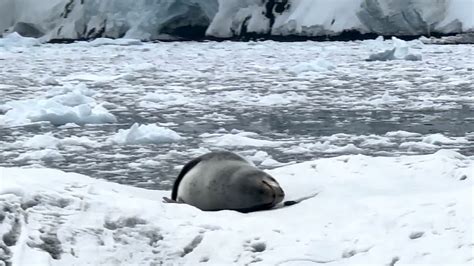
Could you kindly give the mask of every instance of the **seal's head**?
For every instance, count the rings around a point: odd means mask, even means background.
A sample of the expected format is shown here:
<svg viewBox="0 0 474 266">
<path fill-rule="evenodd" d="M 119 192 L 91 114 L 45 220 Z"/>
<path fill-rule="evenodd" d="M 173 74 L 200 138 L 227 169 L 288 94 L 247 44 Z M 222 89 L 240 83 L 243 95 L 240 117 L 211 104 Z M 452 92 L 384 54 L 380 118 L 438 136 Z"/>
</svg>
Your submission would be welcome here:
<svg viewBox="0 0 474 266">
<path fill-rule="evenodd" d="M 271 176 L 263 171 L 253 167 L 251 168 L 244 168 L 232 174 L 230 187 L 233 188 L 228 190 L 228 193 L 235 194 L 228 198 L 238 198 L 240 207 L 237 211 L 248 212 L 269 209 L 273 207 L 284 199 L 284 192 L 276 180 Z"/>
</svg>

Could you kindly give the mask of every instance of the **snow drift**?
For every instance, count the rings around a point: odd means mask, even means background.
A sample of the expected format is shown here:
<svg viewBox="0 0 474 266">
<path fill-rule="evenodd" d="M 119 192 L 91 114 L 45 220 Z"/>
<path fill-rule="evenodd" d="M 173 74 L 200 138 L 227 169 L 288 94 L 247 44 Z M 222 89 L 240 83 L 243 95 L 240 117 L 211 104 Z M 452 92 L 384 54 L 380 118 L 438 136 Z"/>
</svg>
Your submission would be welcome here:
<svg viewBox="0 0 474 266">
<path fill-rule="evenodd" d="M 23 36 L 34 37 L 42 37 L 46 40 L 59 39 L 86 39 L 102 37 L 117 38 L 121 37 L 144 40 L 185 38 L 190 39 L 204 38 L 206 34 L 211 37 L 228 38 L 256 34 L 264 36 L 273 35 L 287 35 L 312 37 L 319 36 L 337 35 L 347 31 L 385 35 L 416 35 L 436 33 L 444 34 L 470 32 L 474 30 L 474 0 L 339 0 L 335 1 L 319 0 L 159 0 L 155 1 L 139 0 L 131 2 L 127 0 L 53 0 L 40 2 L 33 0 L 1 0 L 0 5 L 0 30 L 15 31 Z"/>
</svg>

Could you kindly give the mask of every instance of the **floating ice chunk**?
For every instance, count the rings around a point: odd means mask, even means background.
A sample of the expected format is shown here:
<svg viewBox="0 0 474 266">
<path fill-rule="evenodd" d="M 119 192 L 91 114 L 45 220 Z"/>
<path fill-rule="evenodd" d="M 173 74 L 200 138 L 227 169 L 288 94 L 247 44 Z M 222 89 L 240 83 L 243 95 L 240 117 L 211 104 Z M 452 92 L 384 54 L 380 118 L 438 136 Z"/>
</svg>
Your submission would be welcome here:
<svg viewBox="0 0 474 266">
<path fill-rule="evenodd" d="M 29 37 L 24 37 L 17 33 L 18 32 L 14 32 L 4 36 L 3 38 L 0 38 L 0 47 L 10 48 L 11 47 L 28 47 L 37 46 L 41 45 L 41 43 L 38 39 Z"/>
<path fill-rule="evenodd" d="M 391 131 L 386 133 L 385 136 L 390 137 L 402 138 L 417 137 L 421 136 L 421 134 L 417 133 L 400 130 L 398 131 Z"/>
<path fill-rule="evenodd" d="M 390 91 L 385 91 L 383 95 L 379 96 L 379 95 L 374 96 L 370 98 L 369 99 L 366 103 L 368 104 L 375 105 L 388 105 L 402 101 L 404 100 L 396 96 L 391 95 L 389 92 Z"/>
<path fill-rule="evenodd" d="M 299 94 L 293 91 L 289 92 L 288 92 L 281 94 L 271 94 L 264 96 L 259 97 L 257 102 L 256 103 L 257 105 L 268 106 L 283 105 L 300 102 L 305 102 L 307 101 L 307 97 Z"/>
<path fill-rule="evenodd" d="M 3 116 L 0 116 L 0 123 L 15 125 L 27 124 L 31 122 L 48 121 L 54 125 L 63 125 L 68 123 L 83 124 L 91 124 L 112 123 L 117 121 L 114 115 L 110 113 L 107 109 L 100 105 L 94 105 L 89 98 L 75 94 L 60 96 L 47 99 L 32 99 L 8 102 L 6 105 L 10 108 Z M 81 105 L 74 106 L 76 103 Z M 82 102 L 89 102 L 82 104 Z"/>
<path fill-rule="evenodd" d="M 178 133 L 170 129 L 158 126 L 154 124 L 144 125 L 139 125 L 138 123 L 134 123 L 130 129 L 122 129 L 118 131 L 115 135 L 109 138 L 109 141 L 115 143 L 123 145 L 146 144 L 154 144 L 174 142 L 181 140 L 182 138 Z"/>
<path fill-rule="evenodd" d="M 147 102 L 156 103 L 157 103 L 161 106 L 170 106 L 183 105 L 187 105 L 193 100 L 180 93 L 149 93 L 140 99 L 142 100 L 141 105 L 144 106 L 153 107 L 154 105 L 147 104 Z"/>
<path fill-rule="evenodd" d="M 37 135 L 27 140 L 23 143 L 23 146 L 28 148 L 35 149 L 40 149 L 45 148 L 56 149 L 60 143 L 60 140 L 52 135 L 52 133 L 49 133 L 41 135 Z"/>
<path fill-rule="evenodd" d="M 430 144 L 438 145 L 441 144 L 456 144 L 467 143 L 468 141 L 464 138 L 455 138 L 457 139 L 447 137 L 442 134 L 438 133 L 436 134 L 432 134 L 427 136 L 422 139 L 422 142 Z"/>
<path fill-rule="evenodd" d="M 261 163 L 262 162 L 266 159 L 271 157 L 267 152 L 263 151 L 258 151 L 252 156 L 245 157 L 253 162 L 257 162 Z"/>
<path fill-rule="evenodd" d="M 44 161 L 59 161 L 64 159 L 64 158 L 59 151 L 55 149 L 50 149 L 49 148 L 45 149 L 32 151 L 29 151 L 25 153 L 19 155 L 15 160 L 20 161 L 41 160 Z"/>
<path fill-rule="evenodd" d="M 60 140 L 60 144 L 63 146 L 80 146 L 93 147 L 97 147 L 101 146 L 100 143 L 97 142 L 92 140 L 85 136 L 78 137 L 76 136 L 70 136 L 72 137 L 65 138 Z"/>
<path fill-rule="evenodd" d="M 135 45 L 141 45 L 143 44 L 140 40 L 136 39 L 131 39 L 121 38 L 117 39 L 103 38 L 98 38 L 94 40 L 87 43 L 89 44 L 89 45 L 94 47 L 108 45 L 128 46 Z"/>
<path fill-rule="evenodd" d="M 347 145 L 340 147 L 336 147 L 326 150 L 326 152 L 331 153 L 338 153 L 355 154 L 359 154 L 363 152 L 363 149 L 359 148 L 353 144 L 347 144 Z"/>
<path fill-rule="evenodd" d="M 74 123 L 67 123 L 61 126 L 59 126 L 59 128 L 64 129 L 76 128 L 80 127 L 80 126 Z"/>
<path fill-rule="evenodd" d="M 409 46 L 407 42 L 403 40 L 399 39 L 395 37 L 392 37 L 393 48 L 386 50 L 382 52 L 375 53 L 370 55 L 367 61 L 380 61 L 399 60 L 418 61 L 422 59 L 421 54 L 415 53 L 411 51 Z M 419 43 L 416 43 L 416 47 L 419 48 Z"/>
<path fill-rule="evenodd" d="M 272 158 L 267 158 L 259 164 L 261 165 L 259 166 L 266 167 L 278 167 L 286 164 L 279 162 Z"/>
<path fill-rule="evenodd" d="M 209 144 L 216 146 L 225 147 L 243 147 L 247 146 L 262 147 L 273 147 L 280 146 L 282 143 L 278 141 L 274 141 L 258 139 L 249 137 L 249 132 L 241 132 L 243 133 L 231 134 L 226 134 L 218 136 L 207 137 L 204 141 Z M 254 133 L 250 136 L 255 137 Z M 205 134 L 201 136 L 206 137 Z"/>
<path fill-rule="evenodd" d="M 62 104 L 66 106 L 77 106 L 83 104 L 89 104 L 94 102 L 94 99 L 83 94 L 80 91 L 76 90 L 75 91 L 69 92 L 65 94 L 55 96 L 50 99 L 52 100 Z"/>
<path fill-rule="evenodd" d="M 48 85 L 53 86 L 60 85 L 60 84 L 55 78 L 48 76 L 44 78 L 41 81 L 42 84 L 44 85 Z"/>
<path fill-rule="evenodd" d="M 334 70 L 336 67 L 330 62 L 324 59 L 321 58 L 314 61 L 306 62 L 302 62 L 295 65 L 287 69 L 288 72 L 292 73 L 297 75 L 306 72 L 314 72 L 327 71 Z"/>
<path fill-rule="evenodd" d="M 399 147 L 402 149 L 406 149 L 409 151 L 422 151 L 439 149 L 440 147 L 436 145 L 422 142 L 410 142 L 412 141 L 408 142 L 401 143 Z"/>
</svg>

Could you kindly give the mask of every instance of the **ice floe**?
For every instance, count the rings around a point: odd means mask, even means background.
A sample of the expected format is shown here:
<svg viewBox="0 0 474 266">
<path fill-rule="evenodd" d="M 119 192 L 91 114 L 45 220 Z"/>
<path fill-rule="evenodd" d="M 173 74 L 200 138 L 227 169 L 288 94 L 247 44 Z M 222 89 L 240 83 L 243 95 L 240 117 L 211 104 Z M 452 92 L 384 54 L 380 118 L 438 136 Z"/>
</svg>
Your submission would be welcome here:
<svg viewBox="0 0 474 266">
<path fill-rule="evenodd" d="M 123 145 L 150 144 L 156 144 L 174 142 L 181 140 L 182 138 L 178 133 L 168 128 L 158 126 L 154 124 L 142 125 L 135 123 L 128 129 L 121 129 L 113 136 L 108 139 L 111 142 Z"/>
<path fill-rule="evenodd" d="M 10 101 L 4 104 L 4 107 L 7 111 L 4 115 L 0 115 L 0 124 L 11 125 L 16 125 L 27 124 L 32 122 L 45 121 L 57 126 L 69 123 L 82 124 L 95 124 L 112 123 L 117 121 L 115 116 L 108 111 L 105 107 L 95 102 L 91 97 L 87 96 L 80 90 L 75 90 L 70 92 L 65 92 L 65 94 L 59 94 L 49 98 L 42 98 Z"/>
<path fill-rule="evenodd" d="M 184 204 L 165 204 L 161 198 L 169 195 L 169 191 L 146 190 L 93 179 L 83 175 L 47 169 L 0 168 L 0 212 L 2 219 L 0 226 L 0 245 L 3 250 L 2 261 L 15 265 L 62 265 L 107 264 L 122 265 L 163 263 L 186 265 L 248 264 L 263 265 L 298 265 L 317 262 L 329 265 L 378 264 L 431 264 L 470 265 L 472 261 L 473 205 L 473 159 L 452 151 L 443 150 L 430 155 L 391 157 L 371 157 L 360 155 L 349 155 L 323 159 L 287 166 L 269 171 L 278 181 L 286 192 L 286 198 L 290 199 L 318 192 L 317 196 L 296 205 L 272 210 L 245 214 L 232 211 L 204 212 Z"/>
<path fill-rule="evenodd" d="M 204 142 L 210 145 L 220 147 L 244 147 L 248 146 L 257 147 L 273 147 L 280 146 L 282 143 L 279 141 L 267 140 L 263 139 L 259 139 L 259 134 L 252 132 L 238 132 L 238 133 L 234 131 L 229 134 L 202 134 L 201 136 Z"/>
<path fill-rule="evenodd" d="M 384 51 L 371 54 L 367 60 L 368 61 L 380 61 L 399 60 L 418 61 L 422 59 L 421 54 L 410 49 L 409 43 L 403 40 L 399 39 L 395 37 L 392 37 L 393 48 Z M 417 42 L 416 44 L 418 45 L 421 43 Z"/>
</svg>

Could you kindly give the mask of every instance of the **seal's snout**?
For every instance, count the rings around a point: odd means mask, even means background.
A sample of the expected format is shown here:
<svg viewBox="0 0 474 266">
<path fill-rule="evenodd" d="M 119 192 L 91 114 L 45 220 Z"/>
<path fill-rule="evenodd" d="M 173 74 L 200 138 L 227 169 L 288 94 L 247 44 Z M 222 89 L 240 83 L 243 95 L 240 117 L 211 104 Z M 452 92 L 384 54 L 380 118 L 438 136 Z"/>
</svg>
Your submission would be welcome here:
<svg viewBox="0 0 474 266">
<path fill-rule="evenodd" d="M 283 201 L 285 195 L 284 192 L 280 186 L 276 181 L 268 180 L 264 180 L 263 182 L 266 186 L 269 191 L 269 195 L 270 193 L 272 196 L 272 204 L 273 206 Z"/>
</svg>

